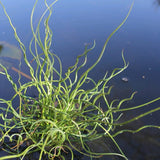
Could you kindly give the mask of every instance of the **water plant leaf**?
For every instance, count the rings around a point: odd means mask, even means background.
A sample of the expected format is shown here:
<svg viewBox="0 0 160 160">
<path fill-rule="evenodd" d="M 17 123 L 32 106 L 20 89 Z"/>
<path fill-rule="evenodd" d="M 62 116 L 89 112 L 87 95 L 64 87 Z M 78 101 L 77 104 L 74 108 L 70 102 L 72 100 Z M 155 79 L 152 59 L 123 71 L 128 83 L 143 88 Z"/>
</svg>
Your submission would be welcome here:
<svg viewBox="0 0 160 160">
<path fill-rule="evenodd" d="M 0 59 L 0 65 L 1 63 L 4 67 L 5 65 L 5 68 L 9 69 L 10 68 L 13 66 L 13 63 L 6 61 L 8 60 Z M 0 66 L 1 72 L 3 70 Z"/>
<path fill-rule="evenodd" d="M 22 56 L 21 50 L 14 45 L 12 45 L 4 41 L 0 41 L 0 59 L 2 57 L 6 57 L 18 60 L 20 61 Z"/>
<path fill-rule="evenodd" d="M 0 64 L 4 66 L 7 69 L 11 69 L 19 74 L 20 74 L 28 79 L 32 80 L 32 78 L 26 74 L 19 70 L 14 67 L 13 68 L 13 64 L 12 62 L 8 62 L 10 61 L 3 58 L 9 58 L 14 59 L 20 61 L 22 56 L 21 50 L 19 48 L 4 41 L 0 41 Z M 1 67 L 0 66 L 0 71 L 2 72 L 5 70 Z"/>
</svg>

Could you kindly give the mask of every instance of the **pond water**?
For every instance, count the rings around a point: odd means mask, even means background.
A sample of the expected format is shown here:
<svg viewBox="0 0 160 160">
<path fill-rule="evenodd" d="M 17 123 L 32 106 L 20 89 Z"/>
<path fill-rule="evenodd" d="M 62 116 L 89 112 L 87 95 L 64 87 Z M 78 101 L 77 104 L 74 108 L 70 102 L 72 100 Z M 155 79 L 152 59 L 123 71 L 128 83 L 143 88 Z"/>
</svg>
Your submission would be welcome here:
<svg viewBox="0 0 160 160">
<path fill-rule="evenodd" d="M 111 39 L 108 45 L 102 60 L 90 74 L 91 77 L 96 80 L 101 79 L 107 70 L 110 72 L 116 67 L 122 66 L 121 50 L 124 49 L 125 60 L 129 62 L 129 66 L 123 73 L 112 80 L 111 82 L 114 86 L 111 96 L 115 98 L 122 98 L 129 97 L 134 90 L 138 92 L 132 102 L 132 106 L 146 102 L 160 96 L 160 23 L 160 0 L 135 0 L 135 2 L 131 13 L 127 21 Z M 59 0 L 54 7 L 53 14 L 50 22 L 53 33 L 53 50 L 62 60 L 64 70 L 75 63 L 76 58 L 79 54 L 83 53 L 85 44 L 88 43 L 92 44 L 95 39 L 96 41 L 96 46 L 92 54 L 89 55 L 87 67 L 91 66 L 98 56 L 106 39 L 109 35 L 122 21 L 126 15 L 131 5 L 132 0 L 79 0 Z M 160 131 L 154 129 L 150 130 L 145 130 L 137 134 L 121 134 L 117 140 L 125 153 L 129 159 L 145 160 L 149 159 L 158 160 L 160 156 L 159 147 L 160 149 Z M 1 0 L 4 5 L 14 24 L 20 37 L 24 44 L 28 45 L 32 37 L 32 33 L 30 29 L 30 15 L 34 1 L 18 0 Z M 7 43 L 18 47 L 18 44 L 14 38 L 14 34 L 3 11 L 2 7 L 0 7 L 0 41 L 7 42 Z M 160 113 L 159 111 L 132 124 L 127 127 L 131 129 L 143 124 L 153 124 L 160 125 Z M 10 85 L 2 75 L 0 75 L 0 97 L 8 99 L 12 95 L 12 91 L 9 90 Z M 39 2 L 36 11 L 34 19 L 34 26 L 38 21 L 39 17 L 44 10 L 44 5 Z M 18 76 L 14 70 L 10 70 L 11 74 L 17 78 Z M 160 103 L 156 103 L 147 107 L 158 107 Z M 125 117 L 127 118 L 137 113 L 130 113 Z M 125 83 L 122 78 L 126 77 L 129 80 Z M 24 67 L 23 72 L 27 74 L 28 70 Z M 24 82 L 29 81 L 24 77 L 22 78 Z M 28 52 L 28 58 L 30 55 L 28 50 Z M 16 68 L 17 63 L 14 63 Z M 100 159 L 107 159 L 104 157 Z"/>
</svg>

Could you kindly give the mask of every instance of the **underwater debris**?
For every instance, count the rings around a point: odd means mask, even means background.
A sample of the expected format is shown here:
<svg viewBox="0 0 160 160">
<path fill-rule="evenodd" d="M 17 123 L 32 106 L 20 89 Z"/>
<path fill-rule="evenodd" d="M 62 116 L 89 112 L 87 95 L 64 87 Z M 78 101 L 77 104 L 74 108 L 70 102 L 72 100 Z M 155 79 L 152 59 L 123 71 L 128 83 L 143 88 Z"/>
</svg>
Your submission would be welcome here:
<svg viewBox="0 0 160 160">
<path fill-rule="evenodd" d="M 127 77 L 123 77 L 120 79 L 124 82 L 128 82 L 129 80 L 129 78 Z"/>
</svg>

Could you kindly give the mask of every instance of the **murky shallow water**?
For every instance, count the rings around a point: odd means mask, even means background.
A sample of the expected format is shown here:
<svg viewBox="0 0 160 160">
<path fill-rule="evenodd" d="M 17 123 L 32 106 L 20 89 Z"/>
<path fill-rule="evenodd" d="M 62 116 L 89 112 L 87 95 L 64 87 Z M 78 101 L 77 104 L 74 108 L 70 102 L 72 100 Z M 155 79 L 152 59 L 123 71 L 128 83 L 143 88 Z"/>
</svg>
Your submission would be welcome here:
<svg viewBox="0 0 160 160">
<path fill-rule="evenodd" d="M 125 25 L 114 35 L 109 44 L 101 62 L 97 66 L 90 74 L 93 78 L 93 79 L 102 78 L 107 69 L 110 71 L 114 68 L 118 67 L 122 64 L 121 53 L 122 49 L 124 49 L 126 59 L 130 64 L 127 70 L 113 80 L 111 83 L 115 86 L 110 96 L 116 98 L 123 98 L 130 95 L 133 91 L 139 91 L 130 105 L 140 104 L 148 101 L 160 96 L 160 88 L 159 84 L 160 78 L 160 20 L 160 2 L 157 0 L 136 0 L 133 9 Z M 131 0 L 126 1 L 118 0 L 94 0 L 78 1 L 69 0 L 67 1 L 60 1 L 56 4 L 51 21 L 53 32 L 53 49 L 62 60 L 64 70 L 69 66 L 75 62 L 76 56 L 83 52 L 85 43 L 93 43 L 94 38 L 96 41 L 96 47 L 88 59 L 88 66 L 90 66 L 96 59 L 101 50 L 106 38 L 121 22 L 126 15 L 129 8 L 132 2 Z M 123 150 L 130 159 L 136 159 L 143 160 L 152 159 L 157 160 L 160 155 L 158 151 L 160 144 L 160 131 L 154 130 L 145 130 L 137 134 L 128 134 L 120 135 L 118 140 Z M 29 24 L 30 13 L 33 5 L 33 1 L 11 0 L 2 0 L 17 29 L 18 33 L 26 45 L 28 45 L 32 35 Z M 14 38 L 12 30 L 1 8 L 0 11 L 0 41 L 5 41 L 10 44 L 17 46 L 18 45 Z M 159 116 L 160 112 L 158 112 L 128 126 L 128 128 L 134 128 L 142 124 L 156 124 L 160 125 L 160 120 Z M 9 83 L 0 74 L 0 97 L 8 99 L 12 94 Z M 45 7 L 40 4 L 39 3 L 34 22 L 36 24 L 38 19 Z M 129 81 L 125 84 L 121 79 L 124 77 L 128 77 Z M 126 119 L 136 114 L 136 112 L 126 114 Z M 16 77 L 18 74 L 11 70 L 11 74 Z M 27 74 L 28 70 L 24 67 L 23 71 Z M 156 104 L 149 107 L 155 107 L 159 105 L 158 103 Z M 24 76 L 23 81 L 28 81 Z M 101 145 L 97 143 L 98 148 Z M 4 89 L 8 86 L 8 90 Z M 85 159 L 83 156 L 81 159 Z M 105 157 L 100 159 L 105 159 Z"/>
</svg>

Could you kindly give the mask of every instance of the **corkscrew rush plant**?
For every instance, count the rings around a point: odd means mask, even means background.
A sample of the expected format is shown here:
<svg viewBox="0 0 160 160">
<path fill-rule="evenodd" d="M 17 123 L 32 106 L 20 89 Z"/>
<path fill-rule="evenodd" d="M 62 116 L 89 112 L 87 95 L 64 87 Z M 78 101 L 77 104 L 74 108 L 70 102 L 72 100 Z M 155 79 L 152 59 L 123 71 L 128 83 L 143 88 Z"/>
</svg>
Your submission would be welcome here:
<svg viewBox="0 0 160 160">
<path fill-rule="evenodd" d="M 126 21 L 132 9 L 133 3 L 127 15 L 120 25 L 110 34 L 106 41 L 98 58 L 91 67 L 90 67 L 80 75 L 80 70 L 87 64 L 87 55 L 95 48 L 95 40 L 92 47 L 86 45 L 85 48 L 84 53 L 78 56 L 74 65 L 68 68 L 67 72 L 63 73 L 61 60 L 56 54 L 51 52 L 50 49 L 52 42 L 52 31 L 49 26 L 49 20 L 52 14 L 53 5 L 59 0 L 52 1 L 50 4 L 45 0 L 44 1 L 46 8 L 39 21 L 35 29 L 33 25 L 33 18 L 38 0 L 36 0 L 31 15 L 31 28 L 33 35 L 29 48 L 33 58 L 32 63 L 28 60 L 25 47 L 20 39 L 14 26 L 5 8 L 1 2 L 0 3 L 5 13 L 14 32 L 15 37 L 23 53 L 24 60 L 30 71 L 30 76 L 32 80 L 23 84 L 21 81 L 21 76 L 19 73 L 18 85 L 9 74 L 6 68 L 1 63 L 0 65 L 5 71 L 0 73 L 5 76 L 12 85 L 15 92 L 13 96 L 10 100 L 0 99 L 1 121 L 0 126 L 1 138 L 0 136 L 1 149 L 8 153 L 7 156 L 1 156 L 0 160 L 5 160 L 17 158 L 24 159 L 26 156 L 35 152 L 39 154 L 39 160 L 43 159 L 43 155 L 47 155 L 49 159 L 60 158 L 65 159 L 64 153 L 69 151 L 72 159 L 74 159 L 74 150 L 75 150 L 91 158 L 98 158 L 103 155 L 114 156 L 119 156 L 127 159 L 114 137 L 124 132 L 138 132 L 145 128 L 152 127 L 160 129 L 160 126 L 150 125 L 143 126 L 135 130 L 122 130 L 115 133 L 114 130 L 118 125 L 124 125 L 129 123 L 149 114 L 160 110 L 160 107 L 148 111 L 124 122 L 119 122 L 123 112 L 132 110 L 139 109 L 160 100 L 160 97 L 144 104 L 132 107 L 123 107 L 123 103 L 132 100 L 135 94 L 135 92 L 128 98 L 121 100 L 117 103 L 117 100 L 113 100 L 110 104 L 107 98 L 111 91 L 112 87 L 108 85 L 108 82 L 117 75 L 124 71 L 128 65 L 125 60 L 123 52 L 122 53 L 123 66 L 120 68 L 115 68 L 111 74 L 106 73 L 103 78 L 97 82 L 87 75 L 99 63 L 104 53 L 109 40 L 115 33 Z M 101 139 L 103 137 L 107 137 L 111 139 L 118 150 L 116 153 L 100 153 L 92 152 L 89 147 L 88 142 Z M 28 93 L 34 86 L 38 93 L 37 97 L 31 97 Z M 94 87 L 90 89 L 83 88 L 86 83 Z M 44 32 L 45 33 L 40 33 L 41 25 L 44 21 Z M 13 106 L 13 101 L 19 101 L 18 106 Z M 105 107 L 102 108 L 101 100 L 105 101 Z M 46 35 L 43 40 L 42 34 Z M 57 67 L 56 61 L 60 65 Z"/>
</svg>

